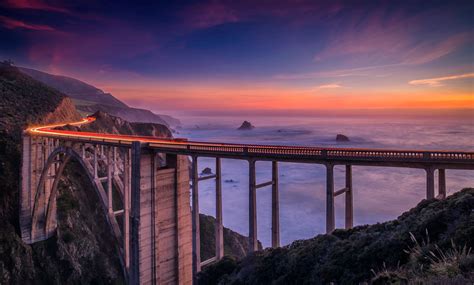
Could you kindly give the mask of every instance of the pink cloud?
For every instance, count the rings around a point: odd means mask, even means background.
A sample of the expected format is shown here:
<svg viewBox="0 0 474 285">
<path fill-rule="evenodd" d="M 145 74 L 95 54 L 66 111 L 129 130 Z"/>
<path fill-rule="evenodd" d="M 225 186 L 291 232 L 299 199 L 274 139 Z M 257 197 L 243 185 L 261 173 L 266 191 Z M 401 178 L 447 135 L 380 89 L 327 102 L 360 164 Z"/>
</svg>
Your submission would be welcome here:
<svg viewBox="0 0 474 285">
<path fill-rule="evenodd" d="M 285 19 L 289 26 L 299 27 L 305 24 L 325 18 L 326 19 L 335 15 L 345 7 L 336 1 L 325 2 L 321 2 L 309 0 L 290 1 L 250 1 L 246 0 L 236 1 L 228 1 L 210 0 L 194 5 L 188 6 L 180 15 L 186 26 L 197 29 L 203 29 L 227 23 L 233 23 L 257 19 L 261 17 L 271 17 Z"/>
<path fill-rule="evenodd" d="M 46 70 L 54 73 L 58 73 L 71 71 L 80 73 L 79 70 L 86 71 L 89 77 L 100 76 L 104 77 L 111 73 L 117 73 L 121 72 L 112 65 L 117 62 L 128 62 L 141 55 L 147 55 L 153 52 L 157 56 L 160 46 L 158 41 L 154 35 L 149 31 L 141 30 L 122 22 L 110 20 L 102 22 L 95 30 L 87 30 L 87 33 L 79 32 L 55 32 L 54 34 L 42 35 L 34 34 L 30 35 L 32 43 L 28 50 L 27 58 L 34 64 L 44 66 Z M 117 29 L 121 32 L 116 33 Z M 113 54 L 113 60 L 110 59 Z"/>
<path fill-rule="evenodd" d="M 9 29 L 23 29 L 41 31 L 54 31 L 55 29 L 49 26 L 45 25 L 30 24 L 19 20 L 17 20 L 3 16 L 0 16 L 0 24 Z"/>
<path fill-rule="evenodd" d="M 218 2 L 211 2 L 207 3 L 194 5 L 186 9 L 182 14 L 186 21 L 191 27 L 200 29 L 203 28 L 207 28 L 215 26 L 226 23 L 236 22 L 239 21 L 239 17 L 237 16 L 237 12 L 230 7 L 222 4 Z"/>
<path fill-rule="evenodd" d="M 461 33 L 453 35 L 441 35 L 437 34 L 428 36 L 426 19 L 431 19 L 434 15 L 432 11 L 412 16 L 406 16 L 402 11 L 391 11 L 381 8 L 368 15 L 364 11 L 354 12 L 350 18 L 341 20 L 330 32 L 331 36 L 326 47 L 314 56 L 315 61 L 331 60 L 337 57 L 350 56 L 349 60 L 353 62 L 360 60 L 375 64 L 423 64 L 440 58 L 452 52 L 470 40 L 469 33 Z"/>
<path fill-rule="evenodd" d="M 425 42 L 417 45 L 406 53 L 403 60 L 403 63 L 410 64 L 420 64 L 427 63 L 442 57 L 451 53 L 464 44 L 472 40 L 468 33 L 461 33 L 449 37 L 443 40 L 434 42 Z"/>
<path fill-rule="evenodd" d="M 448 76 L 433 78 L 423 79 L 413 80 L 409 82 L 409 84 L 414 85 L 427 85 L 431 87 L 437 87 L 444 86 L 443 82 L 445 81 L 463 79 L 470 78 L 474 78 L 474 73 L 466 73 L 468 74 L 463 74 Z"/>
<path fill-rule="evenodd" d="M 51 5 L 43 1 L 39 0 L 6 0 L 4 4 L 4 6 L 15 9 L 28 9 L 39 10 L 57 12 L 65 13 L 69 13 L 69 10 L 66 9 L 61 7 Z"/>
</svg>

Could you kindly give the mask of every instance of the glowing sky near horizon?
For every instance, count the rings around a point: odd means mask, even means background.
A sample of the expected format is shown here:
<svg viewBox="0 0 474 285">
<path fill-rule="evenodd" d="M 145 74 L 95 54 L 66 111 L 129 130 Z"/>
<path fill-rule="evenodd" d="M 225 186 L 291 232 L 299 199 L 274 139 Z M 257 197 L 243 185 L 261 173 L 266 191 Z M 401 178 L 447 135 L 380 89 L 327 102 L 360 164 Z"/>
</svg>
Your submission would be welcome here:
<svg viewBox="0 0 474 285">
<path fill-rule="evenodd" d="M 11 59 L 18 65 L 81 79 L 111 93 L 131 105 L 163 111 L 216 110 L 291 110 L 409 108 L 430 108 L 443 109 L 474 108 L 474 37 L 472 16 L 474 11 L 473 1 L 188 1 L 180 3 L 173 1 L 134 2 L 118 1 L 111 3 L 91 1 L 81 4 L 70 1 L 7 0 L 0 2 L 0 59 Z"/>
</svg>

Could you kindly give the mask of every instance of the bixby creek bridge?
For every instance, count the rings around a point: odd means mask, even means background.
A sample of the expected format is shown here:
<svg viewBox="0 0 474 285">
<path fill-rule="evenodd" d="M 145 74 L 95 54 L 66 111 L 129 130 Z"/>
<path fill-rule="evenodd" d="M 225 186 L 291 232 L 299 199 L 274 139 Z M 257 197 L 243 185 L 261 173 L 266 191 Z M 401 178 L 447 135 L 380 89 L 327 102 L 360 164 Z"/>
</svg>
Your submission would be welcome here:
<svg viewBox="0 0 474 285">
<path fill-rule="evenodd" d="M 329 234 L 335 229 L 335 198 L 344 194 L 345 202 L 345 228 L 353 227 L 353 203 L 352 166 L 363 166 L 419 168 L 426 170 L 426 198 L 444 198 L 446 194 L 446 169 L 465 169 L 474 170 L 474 152 L 335 148 L 194 142 L 181 139 L 160 139 L 148 137 L 56 130 L 61 124 L 30 128 L 24 132 L 20 200 L 20 224 L 22 239 L 30 244 L 47 239 L 55 234 L 57 226 L 56 215 L 56 201 L 59 181 L 65 167 L 70 160 L 77 160 L 90 180 L 100 200 L 118 250 L 124 273 L 129 284 L 191 284 L 202 266 L 222 259 L 224 251 L 222 200 L 221 159 L 236 159 L 249 161 L 249 253 L 258 249 L 256 189 L 271 185 L 272 247 L 280 247 L 278 162 L 294 162 L 326 165 L 326 229 Z M 204 261 L 200 261 L 199 208 L 199 180 L 215 179 L 216 224 L 215 229 L 215 257 Z M 264 183 L 256 184 L 256 161 L 272 161 L 272 179 Z M 199 177 L 198 172 L 198 157 L 215 157 L 215 174 Z M 334 169 L 336 165 L 345 165 L 345 188 L 334 190 Z M 95 118 L 90 117 L 70 125 L 90 124 Z M 438 171 L 438 188 L 435 192 L 435 171 Z M 191 156 L 192 168 L 188 167 Z"/>
</svg>

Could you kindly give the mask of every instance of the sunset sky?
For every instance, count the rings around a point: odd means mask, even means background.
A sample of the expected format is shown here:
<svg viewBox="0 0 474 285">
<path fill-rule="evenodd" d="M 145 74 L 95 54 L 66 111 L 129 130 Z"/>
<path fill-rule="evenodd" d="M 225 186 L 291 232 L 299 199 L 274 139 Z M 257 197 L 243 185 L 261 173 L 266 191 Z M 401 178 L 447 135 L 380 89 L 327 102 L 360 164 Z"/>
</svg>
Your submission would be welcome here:
<svg viewBox="0 0 474 285">
<path fill-rule="evenodd" d="M 197 1 L 169 1 L 131 4 L 124 1 L 88 1 L 78 4 L 73 1 L 3 0 L 0 4 L 0 59 L 11 59 L 17 65 L 39 69 L 51 73 L 71 76 L 90 83 L 114 95 L 133 106 L 162 111 L 189 111 L 193 112 L 251 110 L 262 112 L 275 111 L 312 111 L 334 109 L 381 109 L 415 108 L 444 109 L 474 108 L 474 26 L 473 22 L 474 6 L 472 1 Z"/>
</svg>

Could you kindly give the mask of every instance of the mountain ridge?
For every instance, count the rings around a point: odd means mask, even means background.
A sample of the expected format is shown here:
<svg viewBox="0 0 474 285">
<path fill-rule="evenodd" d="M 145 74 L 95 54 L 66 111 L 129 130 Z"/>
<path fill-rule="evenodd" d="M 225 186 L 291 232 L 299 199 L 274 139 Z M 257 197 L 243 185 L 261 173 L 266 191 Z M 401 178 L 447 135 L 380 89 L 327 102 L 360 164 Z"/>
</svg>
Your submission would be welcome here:
<svg viewBox="0 0 474 285">
<path fill-rule="evenodd" d="M 156 123 L 162 124 L 172 128 L 180 125 L 180 120 L 167 115 L 156 114 L 149 110 L 131 107 L 126 104 L 112 95 L 90 84 L 74 78 L 62 75 L 55 75 L 34 69 L 23 67 L 18 67 L 20 71 L 45 84 L 71 97 L 77 109 L 85 115 L 89 115 L 98 111 L 103 111 L 122 118 L 131 122 Z"/>
</svg>

